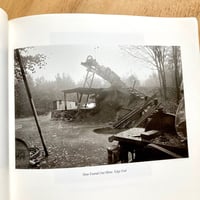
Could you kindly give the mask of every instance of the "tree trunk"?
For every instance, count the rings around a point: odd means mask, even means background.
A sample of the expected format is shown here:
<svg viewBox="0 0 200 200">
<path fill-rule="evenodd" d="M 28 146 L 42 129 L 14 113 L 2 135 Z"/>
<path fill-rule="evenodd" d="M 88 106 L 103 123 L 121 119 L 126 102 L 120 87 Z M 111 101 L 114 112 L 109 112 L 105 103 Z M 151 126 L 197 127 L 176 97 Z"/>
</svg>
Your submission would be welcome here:
<svg viewBox="0 0 200 200">
<path fill-rule="evenodd" d="M 179 103 L 180 97 L 180 80 L 179 71 L 178 62 L 178 58 L 177 49 L 178 51 L 177 47 L 173 46 L 172 48 L 173 54 L 173 60 L 174 68 L 175 76 L 176 92 L 177 104 Z"/>
</svg>

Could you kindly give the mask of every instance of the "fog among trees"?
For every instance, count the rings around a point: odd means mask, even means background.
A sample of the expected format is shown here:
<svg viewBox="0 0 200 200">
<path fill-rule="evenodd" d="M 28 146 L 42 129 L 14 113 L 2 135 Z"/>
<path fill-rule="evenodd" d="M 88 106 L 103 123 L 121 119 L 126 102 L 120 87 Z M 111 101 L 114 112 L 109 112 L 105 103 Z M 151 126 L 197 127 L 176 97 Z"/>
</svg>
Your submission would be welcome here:
<svg viewBox="0 0 200 200">
<path fill-rule="evenodd" d="M 182 81 L 181 60 L 181 54 L 180 47 L 174 46 L 139 46 L 125 45 L 119 47 L 122 52 L 126 53 L 133 58 L 133 65 L 135 60 L 146 63 L 146 66 L 152 70 L 152 74 L 144 81 L 139 80 L 136 73 L 131 73 L 125 77 L 121 77 L 121 80 L 129 87 L 140 89 L 142 87 L 147 89 L 150 88 L 158 88 L 161 96 L 164 101 L 172 97 L 168 94 L 169 88 L 173 88 L 174 101 L 177 105 L 180 98 L 180 85 Z M 52 102 L 55 100 L 63 100 L 63 95 L 62 90 L 78 87 L 82 87 L 84 82 L 85 77 L 83 77 L 76 83 L 69 74 L 62 72 L 58 72 L 55 76 L 54 80 L 46 80 L 44 76 L 33 79 L 31 74 L 35 73 L 46 65 L 46 55 L 38 54 L 33 55 L 29 54 L 29 48 L 25 48 L 20 50 L 21 55 L 23 62 L 27 79 L 29 84 L 38 114 L 46 114 L 52 110 Z M 16 117 L 24 117 L 32 115 L 23 80 L 22 79 L 18 61 L 15 53 L 15 103 Z M 110 87 L 110 84 L 97 75 L 95 75 L 94 81 L 92 87 L 97 88 L 101 88 Z M 71 100 L 75 100 L 75 96 L 70 95 Z"/>
</svg>

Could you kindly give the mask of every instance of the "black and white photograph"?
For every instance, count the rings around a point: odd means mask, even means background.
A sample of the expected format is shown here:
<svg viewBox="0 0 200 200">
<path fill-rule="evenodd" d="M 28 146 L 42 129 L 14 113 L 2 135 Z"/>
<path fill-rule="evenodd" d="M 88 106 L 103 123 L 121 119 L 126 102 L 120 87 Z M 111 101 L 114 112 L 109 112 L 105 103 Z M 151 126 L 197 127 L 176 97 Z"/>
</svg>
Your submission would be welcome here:
<svg viewBox="0 0 200 200">
<path fill-rule="evenodd" d="M 21 48 L 14 51 L 15 123 L 15 169 L 45 169 L 68 168 L 130 163 L 153 161 L 183 158 L 188 158 L 187 129 L 184 98 L 184 83 L 182 69 L 181 46 L 145 46 L 126 44 L 119 45 L 68 45 L 34 46 Z"/>
</svg>

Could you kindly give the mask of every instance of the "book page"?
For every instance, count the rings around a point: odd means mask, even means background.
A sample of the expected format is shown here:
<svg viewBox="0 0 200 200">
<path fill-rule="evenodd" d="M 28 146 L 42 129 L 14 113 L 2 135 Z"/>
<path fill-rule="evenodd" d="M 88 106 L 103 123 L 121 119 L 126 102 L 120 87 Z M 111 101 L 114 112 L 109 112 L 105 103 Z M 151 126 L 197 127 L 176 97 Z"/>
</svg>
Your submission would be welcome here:
<svg viewBox="0 0 200 200">
<path fill-rule="evenodd" d="M 106 199 L 110 198 L 119 199 L 133 196 L 137 199 L 198 199 L 199 195 L 199 142 L 198 125 L 200 121 L 198 114 L 200 98 L 198 95 L 200 82 L 198 29 L 196 19 L 192 18 L 155 18 L 126 16 L 66 14 L 67 15 L 45 15 L 20 18 L 9 22 L 9 129 L 9 152 L 11 200 L 74 199 Z"/>
<path fill-rule="evenodd" d="M 7 40 L 8 28 L 8 21 L 6 13 L 2 10 L 0 8 L 0 89 L 1 93 L 0 110 L 0 128 L 1 126 L 0 133 L 0 189 L 0 199 L 8 199 L 8 169 L 8 118 L 8 90 L 7 92 L 8 86 L 7 70 L 8 64 L 8 44 Z"/>
</svg>

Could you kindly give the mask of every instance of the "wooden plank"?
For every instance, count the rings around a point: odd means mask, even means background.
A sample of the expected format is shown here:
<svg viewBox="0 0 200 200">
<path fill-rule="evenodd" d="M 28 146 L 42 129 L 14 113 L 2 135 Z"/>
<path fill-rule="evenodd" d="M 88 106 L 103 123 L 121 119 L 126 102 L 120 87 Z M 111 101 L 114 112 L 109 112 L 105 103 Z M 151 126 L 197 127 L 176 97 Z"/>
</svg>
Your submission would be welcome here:
<svg viewBox="0 0 200 200">
<path fill-rule="evenodd" d="M 143 128 L 133 128 L 129 129 L 125 131 L 119 133 L 108 138 L 109 142 L 115 141 L 114 140 L 123 142 L 124 141 L 132 143 L 139 143 L 143 142 L 141 137 L 140 137 L 142 133 L 143 133 L 145 129 Z"/>
<path fill-rule="evenodd" d="M 145 113 L 144 114 L 144 115 L 135 122 L 134 126 L 137 127 L 143 122 L 151 115 L 155 112 L 156 108 L 157 110 L 161 104 L 157 104 L 159 105 L 155 105 L 149 108 L 149 110 Z"/>
<path fill-rule="evenodd" d="M 142 140 L 143 139 L 149 140 L 154 138 L 160 135 L 162 133 L 160 131 L 156 130 L 150 130 L 152 131 L 147 131 L 142 133 L 141 136 Z"/>
<path fill-rule="evenodd" d="M 182 158 L 182 156 L 173 152 L 166 149 L 155 144 L 148 144 L 147 146 L 154 148 L 160 151 L 173 157 L 174 158 Z"/>
<path fill-rule="evenodd" d="M 115 123 L 114 122 L 113 127 L 118 128 L 129 120 L 133 120 L 134 118 L 135 117 L 140 113 L 148 106 L 154 102 L 152 102 L 153 100 L 156 96 L 156 94 L 152 95 L 145 103 L 141 104 L 141 106 L 136 108 L 137 109 L 134 109 L 126 114 L 120 119 Z"/>
</svg>

